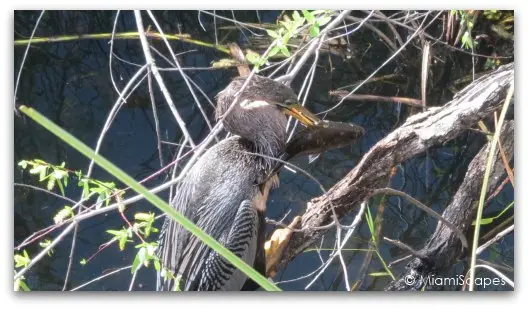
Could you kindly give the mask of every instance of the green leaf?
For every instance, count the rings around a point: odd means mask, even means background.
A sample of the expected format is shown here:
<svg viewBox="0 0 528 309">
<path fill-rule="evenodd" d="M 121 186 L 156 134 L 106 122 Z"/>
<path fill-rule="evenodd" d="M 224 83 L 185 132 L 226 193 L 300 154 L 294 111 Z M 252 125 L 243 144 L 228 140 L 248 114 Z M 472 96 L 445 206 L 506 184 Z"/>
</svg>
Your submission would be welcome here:
<svg viewBox="0 0 528 309">
<path fill-rule="evenodd" d="M 18 163 L 18 167 L 19 165 L 22 169 L 26 169 L 27 167 L 28 162 L 26 160 L 22 160 Z"/>
<path fill-rule="evenodd" d="M 161 263 L 160 265 L 159 259 L 155 259 L 154 262 L 154 266 L 156 270 L 157 271 L 159 272 L 161 268 Z"/>
<path fill-rule="evenodd" d="M 40 170 L 39 181 L 43 181 L 44 180 L 46 176 L 47 166 L 42 166 L 42 168 Z"/>
<path fill-rule="evenodd" d="M 176 279 L 176 278 L 172 272 L 170 271 L 165 267 L 163 267 L 160 273 L 161 277 L 172 280 Z"/>
<path fill-rule="evenodd" d="M 127 237 L 122 237 L 120 238 L 119 239 L 119 247 L 120 251 L 122 251 L 126 248 L 125 247 L 127 241 Z"/>
<path fill-rule="evenodd" d="M 306 10 L 302 10 L 304 16 L 309 23 L 313 23 L 315 22 L 315 18 L 313 14 Z"/>
<path fill-rule="evenodd" d="M 87 199 L 89 197 L 90 193 L 90 189 L 89 185 L 87 181 L 84 181 L 83 186 L 83 190 L 82 197 L 83 199 Z"/>
<path fill-rule="evenodd" d="M 97 200 L 96 201 L 96 207 L 94 208 L 99 209 L 101 208 L 103 203 L 105 199 L 105 196 L 104 192 L 101 192 L 98 196 Z"/>
<path fill-rule="evenodd" d="M 138 255 L 137 253 L 136 255 L 133 262 L 131 270 L 131 273 L 135 273 L 141 265 L 142 264 Z"/>
<path fill-rule="evenodd" d="M 324 13 L 331 12 L 328 10 L 315 10 L 311 12 L 313 15 L 319 15 Z"/>
<path fill-rule="evenodd" d="M 23 277 L 21 278 L 17 278 L 19 279 L 15 280 L 14 287 L 14 291 L 19 291 L 21 290 L 26 292 L 31 291 L 26 284 L 22 279 L 23 279 Z"/>
<path fill-rule="evenodd" d="M 85 265 L 87 264 L 87 260 L 84 258 L 82 258 L 79 263 L 84 266 Z"/>
<path fill-rule="evenodd" d="M 136 213 L 134 216 L 135 220 L 142 221 L 152 221 L 154 217 L 152 213 L 149 214 L 145 213 Z"/>
<path fill-rule="evenodd" d="M 48 247 L 51 243 L 51 240 L 50 239 L 46 239 L 43 241 L 39 242 L 39 246 L 43 248 L 44 248 Z"/>
<path fill-rule="evenodd" d="M 312 37 L 317 37 L 315 36 L 319 35 L 320 31 L 319 27 L 316 25 L 315 24 L 312 28 L 311 26 L 310 33 Z"/>
<path fill-rule="evenodd" d="M 115 236 L 120 237 L 124 235 L 127 235 L 123 233 L 123 230 L 106 230 L 106 232 L 110 234 Z"/>
<path fill-rule="evenodd" d="M 212 67 L 215 68 L 227 68 L 232 67 L 237 65 L 238 63 L 237 61 L 232 59 L 228 59 L 224 58 L 217 61 L 213 61 L 212 63 Z"/>
<path fill-rule="evenodd" d="M 39 246 L 43 248 L 47 248 L 51 243 L 51 240 L 47 239 L 41 242 L 39 242 Z M 54 252 L 53 248 L 52 250 L 51 248 L 47 253 L 47 255 L 51 257 Z"/>
<path fill-rule="evenodd" d="M 293 34 L 290 33 L 286 34 L 283 38 L 281 42 L 281 47 L 287 45 L 289 41 L 292 36 L 292 35 Z"/>
<path fill-rule="evenodd" d="M 19 110 L 24 114 L 55 135 L 82 154 L 86 157 L 94 160 L 98 165 L 117 179 L 145 198 L 169 217 L 183 227 L 213 250 L 232 264 L 239 270 L 256 282 L 267 291 L 282 291 L 277 286 L 269 281 L 257 271 L 238 257 L 232 252 L 197 226 L 190 220 L 183 215 L 158 196 L 152 193 L 132 177 L 124 172 L 102 156 L 96 153 L 92 149 L 65 130 L 61 128 L 31 107 L 20 105 Z"/>
<path fill-rule="evenodd" d="M 280 47 L 276 46 L 272 48 L 268 55 L 269 58 L 270 56 L 270 58 L 274 56 L 280 51 Z"/>
<path fill-rule="evenodd" d="M 376 277 L 390 276 L 391 275 L 387 272 L 375 272 L 373 273 L 369 273 L 369 276 Z"/>
<path fill-rule="evenodd" d="M 147 249 L 145 247 L 141 247 L 143 248 L 140 248 L 137 254 L 137 255 L 139 259 L 140 263 L 144 264 L 147 259 Z"/>
<path fill-rule="evenodd" d="M 294 11 L 292 15 L 293 20 L 296 21 L 300 20 L 301 18 L 301 17 L 298 11 Z"/>
<path fill-rule="evenodd" d="M 23 255 L 17 254 L 14 255 L 15 267 L 15 268 L 26 267 L 30 262 L 31 260 L 28 255 L 25 249 L 23 252 Z"/>
<path fill-rule="evenodd" d="M 64 187 L 61 181 L 62 180 L 58 180 L 56 181 L 59 188 L 61 192 L 62 196 L 65 196 Z M 68 178 L 64 178 L 65 181 Z"/>
<path fill-rule="evenodd" d="M 278 33 L 276 31 L 268 29 L 269 30 L 266 30 L 268 35 L 273 38 L 275 38 L 275 39 L 280 37 Z"/>
<path fill-rule="evenodd" d="M 54 188 L 55 184 L 56 177 L 55 179 L 54 174 L 50 174 L 50 177 L 48 179 L 47 186 L 47 190 L 50 191 Z"/>
<path fill-rule="evenodd" d="M 69 218 L 74 216 L 74 214 L 73 210 L 70 206 L 66 206 L 58 212 L 54 217 L 53 219 L 56 224 L 62 223 L 64 221 Z"/>
<path fill-rule="evenodd" d="M 155 252 L 157 247 L 157 243 L 149 243 L 146 248 L 147 248 L 147 253 L 149 258 L 154 258 L 156 257 Z"/>
<path fill-rule="evenodd" d="M 41 170 L 45 168 L 45 166 L 39 165 L 34 165 L 34 167 L 29 170 L 29 173 L 32 174 L 36 174 L 40 173 Z"/>
<path fill-rule="evenodd" d="M 492 223 L 494 220 L 494 218 L 482 218 L 481 221 L 481 225 L 486 225 Z M 472 225 L 475 225 L 476 224 L 474 221 Z"/>
<path fill-rule="evenodd" d="M 514 202 L 511 202 L 508 206 L 503 209 L 499 214 L 493 217 L 489 218 L 482 218 L 480 224 L 483 225 L 489 224 L 493 222 L 494 220 L 499 218 L 511 208 L 514 204 Z M 476 220 L 473 220 L 472 224 L 473 226 L 476 225 Z"/>
<path fill-rule="evenodd" d="M 175 281 L 174 288 L 174 292 L 175 291 L 179 292 L 183 290 L 181 290 L 182 277 L 183 276 L 179 275 L 174 279 Z"/>
<path fill-rule="evenodd" d="M 57 179 L 62 179 L 64 175 L 67 175 L 67 172 L 59 170 L 60 169 L 54 169 L 53 174 L 53 176 Z"/>
<path fill-rule="evenodd" d="M 246 54 L 246 60 L 251 63 L 251 64 L 256 65 L 261 61 L 261 58 L 259 54 L 252 51 L 247 51 Z"/>
<path fill-rule="evenodd" d="M 280 47 L 280 49 L 283 55 L 287 56 L 285 57 L 290 57 L 291 55 L 288 49 L 285 45 L 284 45 Z"/>
<path fill-rule="evenodd" d="M 322 26 L 328 23 L 332 18 L 328 16 L 324 17 L 323 17 L 317 20 L 317 24 L 318 26 Z"/>
<path fill-rule="evenodd" d="M 125 211 L 126 207 L 127 206 L 123 203 L 119 202 L 118 207 L 118 211 L 122 213 Z"/>
<path fill-rule="evenodd" d="M 111 193 L 107 191 L 106 191 L 104 195 L 105 206 L 109 206 L 110 200 L 111 200 L 110 197 Z"/>
</svg>

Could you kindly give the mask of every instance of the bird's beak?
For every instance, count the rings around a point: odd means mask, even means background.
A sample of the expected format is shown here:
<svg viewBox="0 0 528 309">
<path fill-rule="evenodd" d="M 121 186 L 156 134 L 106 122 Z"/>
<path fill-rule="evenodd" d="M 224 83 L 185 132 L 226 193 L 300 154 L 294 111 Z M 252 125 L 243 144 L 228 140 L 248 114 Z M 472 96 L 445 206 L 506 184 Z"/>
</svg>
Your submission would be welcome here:
<svg viewBox="0 0 528 309">
<path fill-rule="evenodd" d="M 278 104 L 285 114 L 289 115 L 293 117 L 299 121 L 304 125 L 308 127 L 311 126 L 317 125 L 321 120 L 302 105 L 298 103 L 297 103 L 287 105 L 285 104 Z"/>
</svg>

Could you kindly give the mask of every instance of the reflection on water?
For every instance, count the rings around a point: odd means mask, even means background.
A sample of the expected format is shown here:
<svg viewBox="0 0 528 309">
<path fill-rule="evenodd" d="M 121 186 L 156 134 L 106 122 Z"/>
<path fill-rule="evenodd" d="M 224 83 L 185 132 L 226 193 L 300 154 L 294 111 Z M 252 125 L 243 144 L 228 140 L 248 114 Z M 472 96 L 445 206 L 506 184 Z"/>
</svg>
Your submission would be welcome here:
<svg viewBox="0 0 528 309">
<path fill-rule="evenodd" d="M 33 44 L 26 60 L 18 91 L 18 102 L 35 108 L 89 145 L 94 147 L 111 108 L 118 97 L 109 73 L 109 45 L 107 39 Z M 484 140 L 474 133 L 468 132 L 446 145 L 430 149 L 428 161 L 424 155 L 405 162 L 392 179 L 391 186 L 404 191 L 441 213 L 464 176 L 465 168 Z M 348 172 L 371 146 L 404 121 L 408 114 L 417 112 L 407 107 L 384 103 L 349 101 L 324 117 L 331 120 L 356 123 L 366 129 L 365 137 L 356 145 L 329 151 L 310 164 L 305 156 L 292 161 L 316 177 L 328 189 Z M 155 127 L 146 79 L 133 93 L 115 119 L 103 143 L 100 153 L 137 179 L 141 179 L 159 170 Z M 353 84 L 375 69 L 390 55 L 390 51 L 368 31 L 359 30 L 350 40 L 359 52 L 350 62 L 333 53 L 321 56 L 307 104 L 312 111 L 320 112 L 335 105 L 327 91 Z M 78 262 L 83 258 L 88 258 L 98 251 L 99 246 L 110 239 L 107 229 L 118 229 L 125 224 L 117 212 L 82 221 L 78 231 L 69 288 L 75 287 L 96 277 L 132 263 L 136 251 L 131 244 L 121 253 L 115 244 L 103 250 L 84 266 Z M 38 185 L 37 180 L 16 167 L 18 160 L 39 158 L 58 165 L 64 160 L 70 169 L 86 171 L 89 161 L 30 120 L 15 117 L 15 182 Z M 384 215 L 382 235 L 402 241 L 418 249 L 435 229 L 436 221 L 397 197 L 389 197 Z M 15 219 L 14 242 L 18 244 L 31 234 L 52 224 L 52 218 L 65 202 L 52 196 L 27 188 L 15 187 Z M 217 37 L 222 42 L 236 41 L 245 48 L 252 33 L 246 30 L 220 29 L 215 35 L 212 17 L 194 12 L 154 12 L 167 33 L 186 33 L 199 40 L 214 43 Z M 71 12 L 47 11 L 35 35 L 45 37 L 84 33 L 106 33 L 112 30 L 115 12 Z M 279 220 L 289 212 L 286 223 L 302 211 L 305 203 L 321 193 L 318 185 L 301 174 L 282 171 L 280 188 L 270 196 L 267 216 Z M 56 247 L 52 258 L 45 258 L 26 275 L 31 290 L 62 290 L 72 239 L 71 234 Z M 196 142 L 208 134 L 208 127 L 180 74 L 174 71 L 162 71 L 162 75 L 181 114 Z M 121 90 L 145 59 L 138 39 L 115 40 L 112 67 L 114 81 Z M 420 98 L 419 85 L 414 76 L 420 76 L 416 68 L 407 68 L 403 73 L 396 63 L 386 66 L 380 74 L 399 73 L 401 82 L 365 85 L 361 93 Z M 170 41 L 175 53 L 188 52 L 177 57 L 183 67 L 209 67 L 212 63 L 227 56 L 213 49 L 176 41 Z M 235 69 L 187 70 L 187 74 L 211 100 L 237 74 Z M 181 144 L 182 136 L 158 89 L 154 87 L 162 140 Z M 276 281 L 293 279 L 312 272 L 322 263 L 316 250 L 301 255 L 276 277 Z M 335 262 L 310 289 L 315 290 L 345 290 L 340 266 Z M 87 286 L 87 290 L 127 290 L 131 277 L 130 271 L 126 270 Z M 28 37 L 40 12 L 15 12 L 15 39 Z M 496 249 L 491 261 L 513 266 L 513 236 L 508 236 Z M 254 12 L 236 11 L 237 20 L 256 22 L 275 22 L 279 12 L 261 10 L 258 17 Z M 365 255 L 364 251 L 345 251 L 349 278 L 355 278 Z M 139 270 L 135 290 L 151 290 L 155 288 L 154 273 L 151 268 Z M 346 248 L 368 248 L 370 233 L 366 224 L 362 224 L 360 230 Z M 117 24 L 117 32 L 137 31 L 132 12 L 123 12 Z M 512 200 L 513 192 L 508 188 L 496 198 L 487 212 L 499 211 Z M 392 246 L 381 243 L 379 252 L 388 263 L 407 254 Z M 381 290 L 388 283 L 389 277 L 368 277 L 360 289 Z M 441 104 L 451 97 L 446 91 L 433 90 L 429 99 L 430 105 Z M 130 206 L 126 213 L 130 218 L 137 211 L 157 211 L 143 201 Z M 303 290 L 310 278 L 280 285 L 284 290 Z M 164 163 L 169 162 L 177 150 L 175 145 L 163 144 Z M 197 94 L 210 121 L 214 123 L 213 108 L 201 94 Z M 15 46 L 15 75 L 21 62 L 25 46 Z M 80 196 L 74 180 L 66 190 L 66 195 L 76 201 Z M 113 181 L 101 168 L 95 168 L 93 177 L 105 181 Z M 384 271 L 381 263 L 374 257 L 367 273 Z M 335 236 L 328 232 L 322 243 L 323 248 L 332 249 Z M 147 186 L 153 187 L 166 180 L 167 174 L 148 181 Z M 162 41 L 151 41 L 152 46 L 164 54 L 168 55 Z M 298 91 L 307 71 L 303 71 L 291 86 Z M 26 248 L 32 257 L 41 249 L 37 242 Z M 454 266 L 449 274 L 458 274 L 464 266 L 460 263 Z M 159 67 L 171 67 L 162 57 L 156 57 Z M 371 200 L 371 211 L 376 214 L 378 200 Z M 397 275 L 404 266 L 403 262 L 392 270 Z M 217 27 L 233 25 L 216 19 Z M 348 224 L 353 218 L 353 213 L 341 223 Z M 330 252 L 324 250 L 319 253 L 324 259 Z M 168 200 L 168 191 L 160 195 Z"/>
</svg>

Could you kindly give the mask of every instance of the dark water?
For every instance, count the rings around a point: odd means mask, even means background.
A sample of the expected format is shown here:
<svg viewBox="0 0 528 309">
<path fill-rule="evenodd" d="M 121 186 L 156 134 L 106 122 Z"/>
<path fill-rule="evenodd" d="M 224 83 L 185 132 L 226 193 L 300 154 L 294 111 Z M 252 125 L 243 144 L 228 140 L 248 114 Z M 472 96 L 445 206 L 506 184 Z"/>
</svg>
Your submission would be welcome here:
<svg viewBox="0 0 528 309">
<path fill-rule="evenodd" d="M 33 107 L 94 148 L 111 107 L 118 97 L 109 78 L 109 39 L 33 44 L 25 62 L 17 95 L 18 103 Z M 430 149 L 428 159 L 423 155 L 402 164 L 390 185 L 406 192 L 439 212 L 447 205 L 463 178 L 467 165 L 485 140 L 469 131 L 443 146 Z M 394 104 L 370 102 L 346 102 L 337 109 L 326 115 L 326 119 L 355 123 L 366 128 L 365 138 L 357 145 L 327 152 L 310 165 L 306 157 L 293 161 L 315 176 L 327 189 L 349 172 L 369 148 L 403 122 L 409 114 L 418 112 L 408 107 Z M 129 104 L 121 109 L 103 143 L 100 153 L 138 180 L 150 175 L 160 168 L 152 110 L 146 80 L 130 96 Z M 307 105 L 312 111 L 319 112 L 335 105 L 327 91 L 352 84 L 367 76 L 391 55 L 386 46 L 368 31 L 360 30 L 349 38 L 354 51 L 354 63 L 336 55 L 322 54 Z M 115 269 L 132 264 L 136 249 L 130 243 L 122 253 L 115 244 L 103 250 L 83 267 L 79 261 L 96 253 L 100 245 L 111 239 L 106 229 L 119 229 L 126 224 L 116 211 L 80 223 L 68 290 Z M 38 185 L 36 179 L 16 166 L 18 160 L 39 158 L 54 164 L 66 162 L 68 168 L 86 172 L 89 161 L 29 119 L 15 117 L 15 183 Z M 16 245 L 33 233 L 52 224 L 54 214 L 65 205 L 64 201 L 44 193 L 15 186 L 14 218 L 15 222 L 14 241 Z M 405 242 L 415 248 L 420 248 L 436 226 L 436 221 L 405 201 L 390 197 L 384 214 L 382 235 Z M 72 12 L 50 11 L 45 13 L 35 35 L 46 37 L 72 34 L 105 33 L 112 31 L 115 12 Z M 268 205 L 268 217 L 280 220 L 289 210 L 287 222 L 302 210 L 307 201 L 321 194 L 319 186 L 303 175 L 284 171 L 281 175 L 281 187 L 271 195 Z M 376 83 L 364 86 L 359 93 L 420 98 L 419 81 L 420 51 L 410 48 L 407 57 L 416 56 L 415 66 L 399 65 L 397 60 L 380 71 L 379 75 L 400 73 L 396 83 Z M 62 290 L 72 239 L 71 234 L 57 246 L 51 258 L 45 258 L 26 275 L 26 282 L 32 290 Z M 208 135 L 208 128 L 179 72 L 163 71 L 162 75 L 181 114 L 196 142 Z M 212 17 L 194 12 L 154 12 L 167 33 L 186 33 L 207 43 L 216 41 Z M 121 90 L 138 68 L 133 63 L 141 65 L 145 62 L 138 39 L 114 41 L 114 53 L 126 63 L 114 58 L 112 66 L 115 80 Z M 235 69 L 191 70 L 185 72 L 212 99 L 237 74 Z M 212 61 L 228 57 L 213 49 L 175 41 L 170 42 L 176 53 L 194 50 L 178 57 L 182 67 L 209 67 Z M 437 80 L 429 95 L 429 105 L 440 105 L 453 96 L 444 86 L 460 77 L 471 61 L 469 57 L 457 56 L 447 79 Z M 321 263 L 316 250 L 299 255 L 275 280 L 289 280 L 313 272 Z M 158 89 L 154 85 L 162 139 L 181 144 L 182 135 Z M 481 256 L 488 261 L 513 267 L 513 235 L 509 235 Z M 311 290 L 345 290 L 340 263 L 336 260 L 319 280 L 312 285 Z M 87 286 L 85 290 L 127 290 L 132 274 L 126 270 Z M 15 39 L 28 38 L 40 12 L 16 11 L 14 21 Z M 363 251 L 344 251 L 349 279 L 352 284 L 366 255 Z M 484 217 L 495 215 L 513 200 L 513 191 L 509 185 L 486 209 Z M 260 11 L 259 16 L 253 11 L 235 11 L 236 18 L 242 21 L 274 22 L 279 12 Z M 134 290 L 151 290 L 155 289 L 154 272 L 151 268 L 139 270 Z M 251 33 L 246 30 L 219 30 L 218 37 L 247 46 Z M 371 235 L 365 222 L 346 247 L 366 249 Z M 116 32 L 137 31 L 132 11 L 121 12 Z M 361 286 L 361 290 L 381 290 L 388 284 L 390 277 L 371 277 L 367 276 Z M 407 254 L 388 244 L 380 243 L 380 253 L 387 263 Z M 138 202 L 125 211 L 130 220 L 137 211 L 158 211 L 144 202 Z M 312 277 L 279 285 L 286 290 L 303 290 Z M 175 155 L 178 147 L 163 144 L 163 156 L 165 164 Z M 65 194 L 76 201 L 81 195 L 73 178 Z M 14 72 L 18 74 L 25 46 L 16 46 Z M 213 108 L 200 93 L 199 98 L 210 120 L 214 123 Z M 374 255 L 367 273 L 384 271 L 379 259 Z M 96 167 L 92 176 L 103 181 L 113 181 L 107 173 Z M 461 261 L 443 276 L 461 274 L 466 268 Z M 335 237 L 329 232 L 324 239 L 323 248 L 332 248 Z M 41 249 L 36 242 L 26 248 L 31 257 L 36 255 Z M 147 183 L 150 188 L 158 185 L 167 179 L 165 174 Z M 293 89 L 299 90 L 307 69 L 292 84 Z M 161 42 L 153 41 L 152 45 L 165 55 L 169 55 Z M 396 276 L 403 270 L 404 262 L 391 269 Z M 370 206 L 374 216 L 379 199 L 371 199 Z M 156 57 L 158 67 L 171 67 L 160 57 Z M 217 26 L 233 25 L 217 19 Z M 143 15 L 145 26 L 149 26 L 148 15 Z M 322 258 L 327 258 L 329 251 L 321 251 Z M 350 223 L 355 213 L 341 223 Z M 230 11 L 216 13 L 232 17 Z M 168 200 L 168 192 L 160 194 Z M 58 236 L 56 231 L 47 238 Z"/>
</svg>

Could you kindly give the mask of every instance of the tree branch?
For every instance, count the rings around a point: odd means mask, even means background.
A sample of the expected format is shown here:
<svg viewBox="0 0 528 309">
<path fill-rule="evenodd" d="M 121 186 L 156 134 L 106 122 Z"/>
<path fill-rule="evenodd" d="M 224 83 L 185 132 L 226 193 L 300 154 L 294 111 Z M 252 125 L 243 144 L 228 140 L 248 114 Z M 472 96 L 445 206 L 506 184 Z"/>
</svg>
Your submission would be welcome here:
<svg viewBox="0 0 528 309">
<path fill-rule="evenodd" d="M 306 228 L 305 232 L 294 233 L 279 267 L 283 267 L 287 263 L 317 240 L 324 232 L 315 228 L 330 223 L 332 219 L 332 204 L 339 218 L 341 218 L 357 208 L 360 203 L 369 198 L 374 190 L 385 186 L 392 167 L 426 151 L 429 147 L 445 143 L 468 129 L 479 120 L 487 116 L 501 105 L 508 86 L 513 80 L 513 63 L 499 67 L 500 68 L 476 80 L 456 95 L 453 100 L 441 107 L 435 107 L 421 113 L 408 118 L 404 124 L 374 145 L 363 157 L 359 164 L 325 194 L 315 198 L 308 202 L 306 212 L 302 215 L 301 229 Z"/>
</svg>

